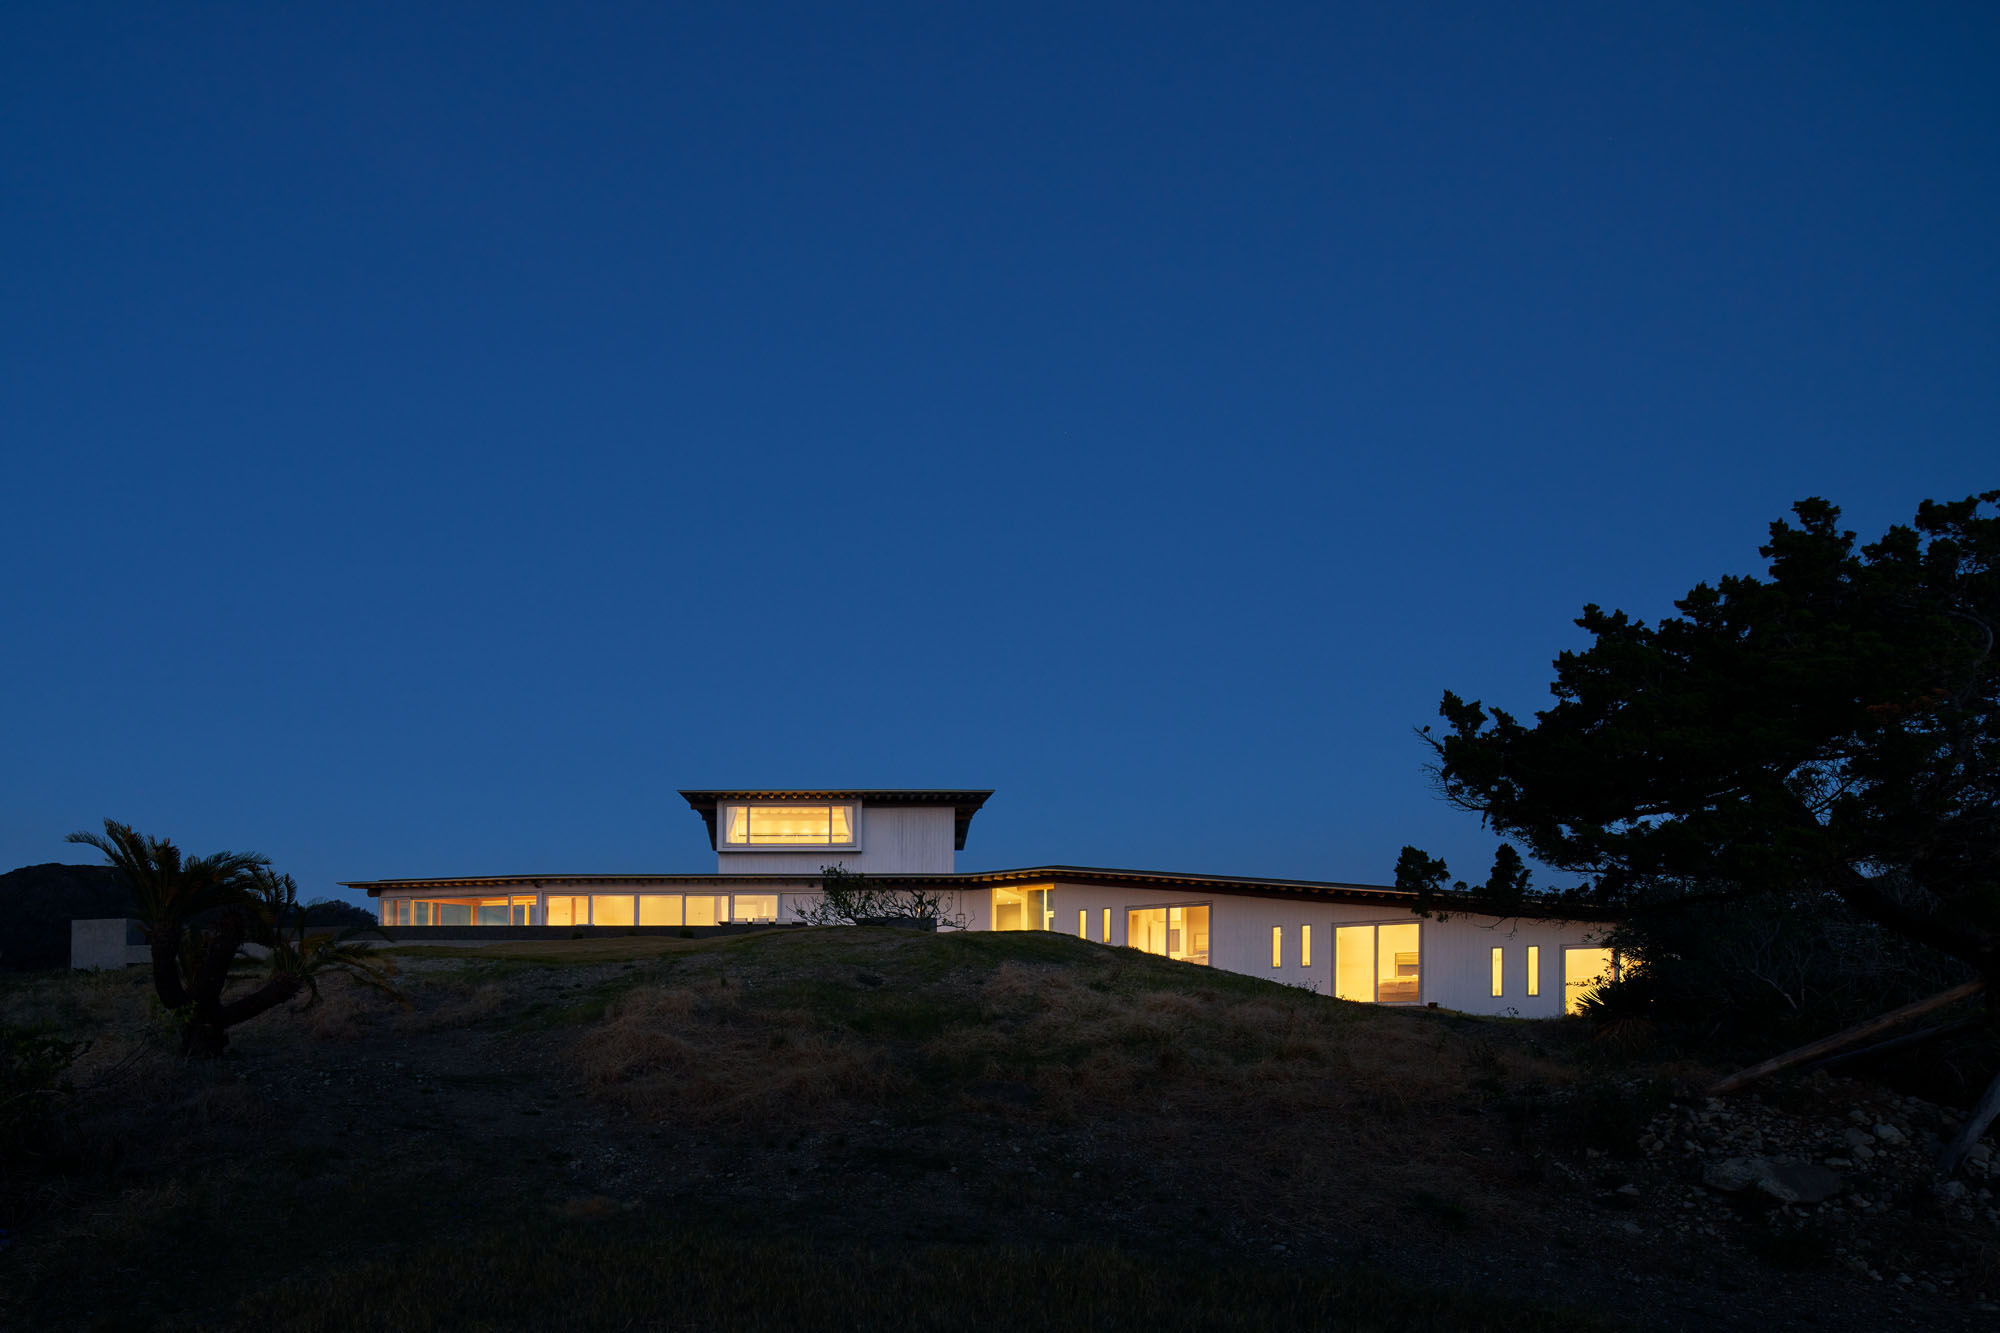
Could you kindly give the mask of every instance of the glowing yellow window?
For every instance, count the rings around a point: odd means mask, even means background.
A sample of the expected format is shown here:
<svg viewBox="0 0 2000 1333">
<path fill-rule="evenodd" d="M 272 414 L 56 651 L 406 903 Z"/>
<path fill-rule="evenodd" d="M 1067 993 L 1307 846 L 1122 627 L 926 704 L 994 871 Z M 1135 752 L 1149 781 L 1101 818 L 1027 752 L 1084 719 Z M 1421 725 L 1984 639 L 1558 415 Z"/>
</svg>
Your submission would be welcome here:
<svg viewBox="0 0 2000 1333">
<path fill-rule="evenodd" d="M 1128 909 L 1127 942 L 1129 947 L 1179 960 L 1205 965 L 1209 963 L 1209 905 L 1145 909 Z"/>
<path fill-rule="evenodd" d="M 1271 933 L 1271 967 L 1276 970 L 1282 966 L 1283 944 L 1283 926 L 1273 926 Z"/>
<path fill-rule="evenodd" d="M 601 926 L 631 926 L 636 924 L 633 895 L 594 895 L 592 899 L 592 922 Z"/>
<path fill-rule="evenodd" d="M 1078 913 L 1077 936 L 1081 939 L 1088 940 L 1088 909 L 1080 909 Z"/>
<path fill-rule="evenodd" d="M 685 900 L 685 924 L 690 927 L 699 926 L 712 926 L 727 922 L 729 899 L 725 896 L 699 895 L 688 895 Z"/>
<path fill-rule="evenodd" d="M 581 926 L 590 924 L 589 898 L 578 895 L 551 895 L 546 899 L 545 924 L 552 926 Z"/>
<path fill-rule="evenodd" d="M 855 835 L 857 807 L 854 803 L 809 804 L 725 805 L 722 823 L 724 845 L 732 847 L 851 847 L 857 845 Z"/>
<path fill-rule="evenodd" d="M 777 894 L 765 895 L 734 895 L 733 920 L 740 922 L 773 922 L 777 919 L 778 903 Z"/>
<path fill-rule="evenodd" d="M 1491 949 L 1491 996 L 1502 997 L 1504 988 L 1504 953 L 1502 947 L 1496 946 Z"/>
<path fill-rule="evenodd" d="M 1565 1014 L 1580 1013 L 1583 999 L 1599 986 L 1613 980 L 1616 974 L 1616 962 L 1612 949 L 1597 947 L 1570 947 L 1563 950 Z"/>
<path fill-rule="evenodd" d="M 639 924 L 645 926 L 681 926 L 684 920 L 681 895 L 648 894 L 639 896 L 638 916 Z"/>
<path fill-rule="evenodd" d="M 1102 914 L 1102 930 L 1101 941 L 1109 945 L 1112 941 L 1112 909 L 1104 908 Z"/>
<path fill-rule="evenodd" d="M 1527 973 L 1526 994 L 1531 997 L 1539 996 L 1540 989 L 1540 973 L 1539 946 L 1529 945 L 1527 949 Z"/>
<path fill-rule="evenodd" d="M 1300 967 L 1309 969 L 1312 965 L 1312 933 L 1310 924 L 1302 924 L 1300 934 Z"/>
<path fill-rule="evenodd" d="M 1053 929 L 1054 909 L 1051 904 L 1052 892 L 1048 887 L 1032 887 L 1023 889 L 999 888 L 993 889 L 992 912 L 992 930 L 1001 931 Z"/>
<path fill-rule="evenodd" d="M 1335 937 L 1335 995 L 1339 998 L 1364 1002 L 1413 1003 L 1420 999 L 1420 923 L 1407 923 L 1337 927 Z"/>
</svg>

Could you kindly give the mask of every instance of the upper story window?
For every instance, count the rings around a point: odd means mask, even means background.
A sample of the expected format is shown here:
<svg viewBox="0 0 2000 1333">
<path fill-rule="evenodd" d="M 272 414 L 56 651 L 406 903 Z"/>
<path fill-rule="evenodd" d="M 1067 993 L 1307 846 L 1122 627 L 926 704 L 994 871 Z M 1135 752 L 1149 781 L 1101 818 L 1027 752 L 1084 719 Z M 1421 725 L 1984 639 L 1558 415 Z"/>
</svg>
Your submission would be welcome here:
<svg viewBox="0 0 2000 1333">
<path fill-rule="evenodd" d="M 723 806 L 721 848 L 726 849 L 763 848 L 807 848 L 850 849 L 858 847 L 858 804 L 852 803 L 779 804 L 731 804 Z"/>
</svg>

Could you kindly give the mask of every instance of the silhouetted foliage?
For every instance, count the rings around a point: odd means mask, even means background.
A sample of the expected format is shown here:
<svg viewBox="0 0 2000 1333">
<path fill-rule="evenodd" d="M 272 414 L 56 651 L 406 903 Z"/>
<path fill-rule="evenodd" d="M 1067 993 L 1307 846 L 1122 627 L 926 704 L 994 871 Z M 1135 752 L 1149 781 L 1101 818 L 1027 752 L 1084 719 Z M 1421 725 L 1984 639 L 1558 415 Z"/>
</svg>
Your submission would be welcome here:
<svg viewBox="0 0 2000 1333">
<path fill-rule="evenodd" d="M 304 994 L 309 1005 L 317 996 L 317 974 L 338 968 L 387 990 L 381 967 L 351 940 L 355 930 L 309 934 L 292 876 L 274 873 L 265 857 L 252 853 L 219 852 L 205 857 L 187 857 L 170 841 L 152 838 L 107 818 L 103 834 L 76 832 L 68 840 L 98 848 L 129 887 L 139 918 L 147 928 L 154 988 L 161 1005 L 182 1025 L 183 1054 L 193 1057 L 217 1057 L 227 1045 L 227 1029 Z M 266 975 L 254 989 L 231 996 L 225 994 L 231 972 L 247 945 L 261 946 Z"/>
<path fill-rule="evenodd" d="M 934 883 L 886 881 L 871 878 L 838 865 L 822 866 L 823 893 L 818 902 L 795 910 L 798 919 L 811 925 L 927 922 L 961 927 L 965 922 L 957 906 L 957 894 Z"/>
<path fill-rule="evenodd" d="M 1555 661 L 1554 705 L 1529 722 L 1447 692 L 1440 709 L 1448 728 L 1430 740 L 1441 792 L 1549 865 L 1584 877 L 1574 889 L 1537 900 L 1539 906 L 1633 914 L 1626 941 L 1656 963 L 1689 962 L 1681 975 L 1648 983 L 1745 1006 L 1759 987 L 1771 1008 L 1807 1006 L 1842 984 L 1819 970 L 1867 955 L 1882 975 L 1925 957 L 1924 972 L 1951 977 L 1951 958 L 2000 988 L 2000 680 L 1993 649 L 2000 616 L 2000 490 L 1952 503 L 1922 503 L 1913 521 L 1860 548 L 1829 502 L 1808 499 L 1771 527 L 1765 578 L 1731 577 L 1695 587 L 1657 627 L 1589 605 L 1578 622 L 1594 642 Z M 1398 883 L 1435 896 L 1446 879 L 1443 862 L 1406 848 Z M 1495 872 L 1501 905 L 1525 880 Z M 1662 911 L 1715 903 L 1708 915 L 1662 916 Z M 1768 968 L 1740 956 L 1764 949 Z"/>
</svg>

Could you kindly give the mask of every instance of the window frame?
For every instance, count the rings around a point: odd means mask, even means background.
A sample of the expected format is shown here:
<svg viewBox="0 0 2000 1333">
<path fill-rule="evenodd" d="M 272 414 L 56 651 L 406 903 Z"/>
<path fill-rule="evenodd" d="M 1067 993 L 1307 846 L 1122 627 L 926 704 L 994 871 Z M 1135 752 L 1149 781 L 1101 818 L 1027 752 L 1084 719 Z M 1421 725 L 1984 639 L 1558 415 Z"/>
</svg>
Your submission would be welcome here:
<svg viewBox="0 0 2000 1333">
<path fill-rule="evenodd" d="M 1342 931 L 1355 928 L 1370 929 L 1371 1000 L 1354 1002 L 1399 1007 L 1422 1007 L 1428 1003 L 1428 969 L 1426 961 L 1430 953 L 1430 946 L 1422 919 L 1414 922 L 1407 916 L 1393 918 L 1349 921 L 1340 920 L 1333 923 L 1333 948 L 1331 962 L 1334 972 L 1329 994 L 1338 996 L 1339 972 L 1339 938 Z M 1418 984 L 1416 998 L 1405 1000 L 1381 1000 L 1380 945 L 1379 930 L 1385 926 L 1399 926 L 1413 924 L 1418 926 Z"/>
<path fill-rule="evenodd" d="M 717 807 L 716 851 L 729 854 L 782 852 L 811 853 L 835 851 L 861 851 L 863 841 L 863 803 L 859 801 L 800 800 L 796 801 L 748 801 L 724 802 Z M 819 843 L 738 843 L 729 841 L 729 829 L 734 811 L 745 811 L 745 832 L 749 834 L 749 810 L 827 808 L 830 812 L 835 806 L 849 810 L 850 841 Z M 833 819 L 829 812 L 829 829 Z"/>
</svg>

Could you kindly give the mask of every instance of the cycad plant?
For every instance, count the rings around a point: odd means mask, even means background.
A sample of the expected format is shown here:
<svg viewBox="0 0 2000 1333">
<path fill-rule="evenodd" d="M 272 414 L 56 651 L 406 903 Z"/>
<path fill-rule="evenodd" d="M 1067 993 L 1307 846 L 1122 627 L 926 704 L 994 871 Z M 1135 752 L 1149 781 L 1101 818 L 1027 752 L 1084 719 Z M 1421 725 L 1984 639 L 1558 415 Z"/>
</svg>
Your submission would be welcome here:
<svg viewBox="0 0 2000 1333">
<path fill-rule="evenodd" d="M 127 882 L 148 937 L 155 993 L 181 1026 L 183 1055 L 208 1059 L 224 1052 L 228 1029 L 305 993 L 308 1006 L 318 997 L 317 975 L 336 967 L 388 991 L 384 966 L 353 941 L 355 930 L 308 937 L 298 906 L 295 881 L 272 870 L 267 858 L 254 853 L 219 852 L 205 857 L 187 857 L 172 842 L 143 835 L 126 825 L 106 819 L 103 833 L 71 833 L 69 841 L 96 847 Z M 247 945 L 259 946 L 267 970 L 255 988 L 224 998 L 231 972 Z"/>
</svg>

